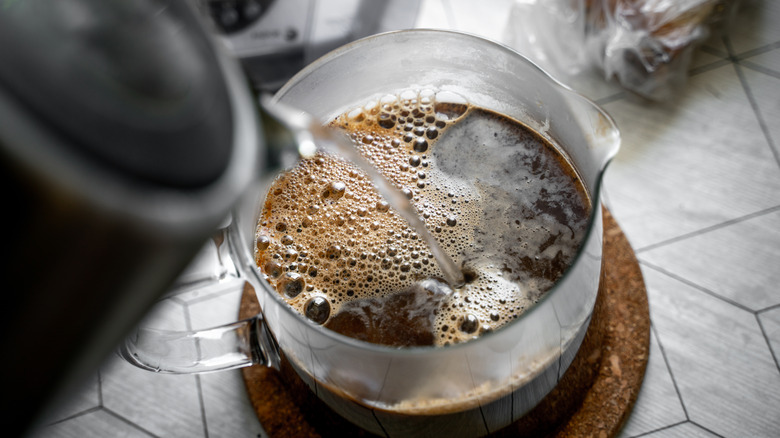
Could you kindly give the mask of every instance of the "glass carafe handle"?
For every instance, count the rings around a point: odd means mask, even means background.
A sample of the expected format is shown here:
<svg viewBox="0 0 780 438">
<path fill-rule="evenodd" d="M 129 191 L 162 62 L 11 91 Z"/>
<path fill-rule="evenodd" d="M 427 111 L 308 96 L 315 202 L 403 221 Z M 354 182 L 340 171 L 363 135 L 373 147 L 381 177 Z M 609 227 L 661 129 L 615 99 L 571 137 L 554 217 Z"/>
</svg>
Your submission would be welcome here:
<svg viewBox="0 0 780 438">
<path fill-rule="evenodd" d="M 128 335 L 118 349 L 118 354 L 133 365 L 155 372 L 180 374 L 210 372 L 258 364 L 278 367 L 279 359 L 278 349 L 274 337 L 268 329 L 262 313 L 251 318 L 202 330 L 174 331 L 141 326 Z M 308 156 L 314 153 L 315 145 L 308 128 L 323 129 L 312 117 L 305 113 L 271 101 L 270 96 L 258 95 L 255 103 L 262 123 L 264 142 L 257 179 L 258 186 L 263 187 L 278 171 L 293 166 L 301 156 Z M 254 269 L 253 260 L 248 260 L 241 235 L 234 219 L 230 225 L 218 231 L 202 250 L 201 255 L 211 253 L 213 261 L 210 265 L 192 272 L 194 263 L 179 279 L 177 284 L 162 300 L 175 298 L 196 292 L 208 294 L 210 289 L 224 288 L 226 282 L 234 281 L 239 289 L 247 283 L 257 289 L 259 279 L 248 270 Z"/>
<path fill-rule="evenodd" d="M 252 317 L 239 321 L 199 330 L 167 330 L 141 325 L 128 335 L 118 348 L 117 354 L 133 365 L 149 371 L 172 374 L 190 374 L 232 369 L 258 364 L 279 368 L 278 345 L 265 323 L 264 316 L 260 313 Z M 180 277 L 176 286 L 161 301 L 178 300 L 195 291 L 203 296 L 214 290 L 229 288 L 246 288 L 251 283 L 240 267 L 236 245 L 240 244 L 232 225 L 221 230 L 202 249 L 200 257 L 208 262 L 199 264 L 200 269 L 191 268 Z"/>
</svg>

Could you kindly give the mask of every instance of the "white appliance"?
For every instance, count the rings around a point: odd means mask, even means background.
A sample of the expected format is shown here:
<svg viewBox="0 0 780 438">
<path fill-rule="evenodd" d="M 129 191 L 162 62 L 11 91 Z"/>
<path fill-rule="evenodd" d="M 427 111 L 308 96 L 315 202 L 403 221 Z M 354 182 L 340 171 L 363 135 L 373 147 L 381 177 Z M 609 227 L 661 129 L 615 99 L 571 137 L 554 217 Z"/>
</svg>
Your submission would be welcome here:
<svg viewBox="0 0 780 438">
<path fill-rule="evenodd" d="M 421 0 L 196 0 L 201 11 L 213 22 L 215 31 L 234 55 L 240 58 L 248 74 L 259 89 L 273 92 L 303 67 L 329 51 L 349 42 L 372 34 L 414 27 Z"/>
</svg>

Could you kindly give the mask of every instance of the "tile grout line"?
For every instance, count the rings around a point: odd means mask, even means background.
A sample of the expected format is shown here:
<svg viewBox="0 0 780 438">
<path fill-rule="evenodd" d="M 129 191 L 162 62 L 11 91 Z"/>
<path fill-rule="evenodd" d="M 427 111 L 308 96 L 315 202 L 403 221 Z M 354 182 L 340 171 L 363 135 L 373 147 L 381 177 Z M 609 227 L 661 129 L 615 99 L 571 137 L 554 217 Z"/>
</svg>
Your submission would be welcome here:
<svg viewBox="0 0 780 438">
<path fill-rule="evenodd" d="M 728 59 L 721 59 L 711 63 L 694 68 L 688 71 L 688 74 L 690 77 L 705 73 L 716 69 L 734 63 Z"/>
<path fill-rule="evenodd" d="M 96 373 L 97 381 L 97 394 L 98 402 L 97 406 L 91 407 L 64 418 L 51 422 L 45 425 L 45 427 L 49 427 L 58 424 L 86 415 L 90 413 L 98 411 L 104 408 L 103 402 L 102 389 L 102 375 L 99 368 Z"/>
<path fill-rule="evenodd" d="M 690 422 L 690 418 L 684 401 L 678 385 L 677 380 L 673 372 L 670 364 L 664 347 L 660 337 L 654 324 L 651 321 L 651 330 L 655 338 L 662 355 L 663 360 L 672 381 L 674 389 L 684 413 L 686 420 Z"/>
<path fill-rule="evenodd" d="M 759 65 L 747 60 L 742 60 L 744 61 L 740 61 L 740 65 L 746 68 L 775 78 L 780 79 L 780 72 L 775 71 Z"/>
<path fill-rule="evenodd" d="M 483 422 L 484 427 L 488 434 L 492 433 L 489 426 L 484 413 L 482 403 L 480 400 L 477 400 L 478 405 L 480 414 Z M 472 387 L 476 387 L 471 366 L 467 356 L 464 355 L 465 360 L 467 367 L 469 371 L 469 375 L 471 378 L 471 383 Z"/>
<path fill-rule="evenodd" d="M 629 438 L 639 438 L 644 437 L 660 432 L 671 429 L 673 428 L 691 422 L 688 420 L 684 420 L 679 422 L 667 425 L 635 435 Z"/>
<path fill-rule="evenodd" d="M 206 416 L 204 397 L 203 396 L 200 375 L 196 374 L 194 376 L 196 384 L 199 408 L 205 438 L 209 438 L 208 422 Z M 182 310 L 184 314 L 185 324 L 186 330 L 192 331 L 192 323 L 189 303 L 185 303 Z M 198 358 L 201 358 L 202 352 L 200 341 L 200 339 L 196 339 L 195 345 Z"/>
<path fill-rule="evenodd" d="M 45 427 L 50 427 L 59 424 L 64 423 L 69 421 L 86 415 L 95 412 L 105 409 L 101 406 L 93 406 L 95 407 L 88 408 L 84 410 L 71 415 L 49 423 L 45 424 Z"/>
<path fill-rule="evenodd" d="M 201 377 L 198 373 L 194 376 L 195 378 L 199 404 L 204 433 L 204 438 L 209 438 L 209 434 L 208 423 L 206 414 L 205 403 L 202 390 Z"/>
<path fill-rule="evenodd" d="M 719 438 L 724 438 L 723 434 L 718 433 L 713 430 L 709 428 L 705 427 L 697 422 L 691 421 L 691 424 Z"/>
<path fill-rule="evenodd" d="M 389 372 L 393 365 L 393 359 L 391 358 L 389 362 L 383 378 L 383 380 L 379 390 L 377 393 L 377 397 L 383 394 L 383 392 L 387 383 L 388 377 L 390 373 Z M 390 435 L 386 431 L 384 426 L 377 416 L 375 408 L 371 408 L 372 414 L 377 422 L 384 433 L 387 438 Z"/>
<path fill-rule="evenodd" d="M 738 78 L 752 109 L 761 129 L 767 143 L 772 153 L 779 168 L 780 168 L 780 152 L 775 145 L 770 132 L 760 110 L 742 69 L 739 58 L 734 54 L 730 39 L 724 35 L 723 41 L 729 53 L 730 58 L 733 60 L 734 68 Z"/>
<path fill-rule="evenodd" d="M 645 261 L 640 261 L 640 264 L 644 265 L 685 284 L 694 288 L 726 303 L 741 309 L 754 315 L 762 335 L 769 349 L 770 354 L 774 362 L 779 373 L 780 373 L 780 364 L 772 346 L 769 338 L 760 319 L 760 314 L 776 308 L 780 308 L 780 304 L 767 307 L 767 308 L 755 311 L 705 288 L 699 285 Z M 657 339 L 661 347 L 660 339 L 654 329 Z M 676 388 L 676 382 L 672 374 L 672 378 Z M 663 353 L 665 361 L 666 359 L 665 353 Z M 669 371 L 671 375 L 671 367 Z"/>
<path fill-rule="evenodd" d="M 754 49 L 751 49 L 734 56 L 737 61 L 741 61 L 754 56 L 769 52 L 775 49 L 780 48 L 780 40 Z M 730 49 L 730 46 L 727 46 L 727 49 Z"/>
<path fill-rule="evenodd" d="M 779 308 L 780 308 L 780 303 L 772 305 L 771 305 L 757 311 L 756 313 L 759 314 L 769 311 Z"/>
<path fill-rule="evenodd" d="M 779 374 L 780 374 L 780 362 L 778 362 L 778 358 L 772 346 L 771 340 L 769 338 L 759 315 L 758 312 L 755 316 L 760 329 L 769 349 L 769 351 L 774 361 Z"/>
<path fill-rule="evenodd" d="M 390 435 L 387 432 L 384 426 L 376 414 L 376 410 L 375 409 L 371 409 L 372 416 L 380 427 L 382 431 L 385 438 L 389 438 Z"/>
<path fill-rule="evenodd" d="M 139 430 L 145 433 L 151 437 L 159 438 L 157 435 L 146 429 L 142 427 L 136 423 L 128 419 L 114 411 L 110 409 L 104 407 L 103 410 L 107 413 L 114 417 Z"/>
<path fill-rule="evenodd" d="M 639 263 L 644 266 L 648 267 L 671 278 L 689 286 L 712 297 L 752 314 L 756 314 L 757 312 L 741 304 L 726 297 L 724 297 L 708 289 L 682 277 L 649 262 L 640 260 Z"/>
<path fill-rule="evenodd" d="M 105 406 L 104 405 L 103 394 L 102 382 L 103 384 L 103 374 L 100 368 L 96 371 L 97 377 L 97 385 L 98 405 L 101 407 Z"/>
<path fill-rule="evenodd" d="M 722 228 L 746 221 L 769 214 L 780 211 L 780 205 L 771 207 L 748 214 L 697 230 L 674 237 L 667 239 L 663 241 L 648 245 L 634 250 L 637 254 L 648 251 L 694 237 L 718 230 Z"/>
</svg>

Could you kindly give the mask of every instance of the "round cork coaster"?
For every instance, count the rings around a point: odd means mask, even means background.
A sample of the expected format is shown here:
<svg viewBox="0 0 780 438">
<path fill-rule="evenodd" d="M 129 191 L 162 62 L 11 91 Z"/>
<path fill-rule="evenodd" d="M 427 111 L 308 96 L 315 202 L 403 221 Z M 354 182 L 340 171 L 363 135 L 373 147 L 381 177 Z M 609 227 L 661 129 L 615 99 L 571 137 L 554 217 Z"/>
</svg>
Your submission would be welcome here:
<svg viewBox="0 0 780 438">
<path fill-rule="evenodd" d="M 604 209 L 604 242 L 602 276 L 591 322 L 577 355 L 557 386 L 531 411 L 514 423 L 490 435 L 498 437 L 570 437 L 591 436 L 604 438 L 616 436 L 627 418 L 636 400 L 644 375 L 649 353 L 650 321 L 646 290 L 637 260 L 624 234 L 608 210 Z M 281 371 L 257 365 L 242 370 L 251 403 L 263 427 L 271 438 L 286 437 L 373 436 L 343 419 L 317 398 L 283 360 Z M 252 288 L 245 288 L 239 314 L 242 319 L 255 315 L 260 310 Z"/>
</svg>

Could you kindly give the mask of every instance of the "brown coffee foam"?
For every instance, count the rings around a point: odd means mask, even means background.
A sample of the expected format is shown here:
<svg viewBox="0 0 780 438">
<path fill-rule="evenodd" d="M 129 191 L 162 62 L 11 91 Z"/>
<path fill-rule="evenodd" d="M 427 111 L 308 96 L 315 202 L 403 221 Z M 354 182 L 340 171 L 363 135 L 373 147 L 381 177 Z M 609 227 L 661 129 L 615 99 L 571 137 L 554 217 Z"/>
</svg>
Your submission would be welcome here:
<svg viewBox="0 0 780 438">
<path fill-rule="evenodd" d="M 575 255 L 587 224 L 590 200 L 575 171 L 560 149 L 521 122 L 489 110 L 462 103 L 448 103 L 463 97 L 429 90 L 408 90 L 338 116 L 331 124 L 345 130 L 357 148 L 389 182 L 405 190 L 424 224 L 455 264 L 474 276 L 430 314 L 430 321 L 407 321 L 426 337 L 432 331 L 432 344 L 439 345 L 466 341 L 514 320 L 535 303 L 554 283 Z M 424 240 L 393 209 L 379 208 L 381 200 L 368 176 L 352 164 L 325 153 L 303 161 L 277 179 L 269 191 L 257 231 L 259 240 L 256 262 L 272 284 L 293 308 L 303 315 L 311 299 L 328 300 L 323 312 L 337 316 L 348 303 L 355 303 L 357 308 L 385 306 L 396 292 L 410 290 L 422 280 L 445 278 Z M 353 316 L 359 324 L 341 324 L 325 317 L 326 326 L 347 335 L 387 345 L 400 346 L 414 345 L 413 339 L 394 336 L 398 329 L 365 334 L 363 329 L 342 331 L 338 327 L 387 327 L 388 323 L 365 323 L 365 312 L 354 310 L 343 317 Z M 438 101 L 442 93 L 448 102 Z M 511 141 L 511 153 L 504 147 Z"/>
<path fill-rule="evenodd" d="M 590 436 L 615 437 L 630 413 L 639 392 L 648 360 L 650 323 L 646 290 L 639 266 L 627 239 L 609 212 L 604 209 L 604 246 L 602 278 L 592 320 L 579 352 L 558 385 L 530 412 L 516 422 L 497 432 L 491 436 L 542 436 L 567 437 Z M 250 401 L 261 423 L 270 437 L 372 436 L 339 416 L 317 398 L 287 364 L 283 364 L 282 372 L 259 365 L 242 369 Z M 247 288 L 243 296 L 239 313 L 240 318 L 250 317 L 260 311 L 253 289 Z"/>
</svg>

